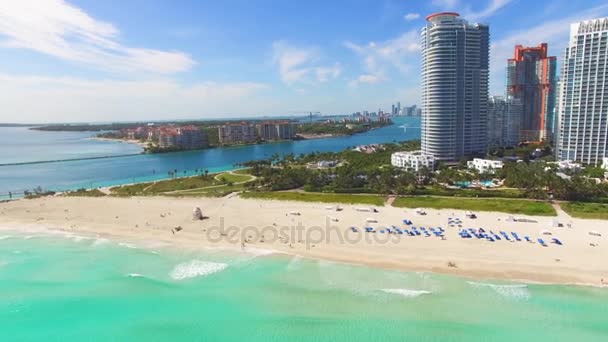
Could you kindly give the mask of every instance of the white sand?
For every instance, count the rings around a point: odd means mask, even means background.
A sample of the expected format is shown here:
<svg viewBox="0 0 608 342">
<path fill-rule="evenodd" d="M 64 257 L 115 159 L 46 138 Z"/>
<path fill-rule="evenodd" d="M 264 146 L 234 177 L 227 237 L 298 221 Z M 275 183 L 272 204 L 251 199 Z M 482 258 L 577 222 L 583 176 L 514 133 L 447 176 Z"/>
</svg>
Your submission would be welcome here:
<svg viewBox="0 0 608 342">
<path fill-rule="evenodd" d="M 0 204 L 0 228 L 15 229 L 30 227 L 70 231 L 78 234 L 99 236 L 131 243 L 155 243 L 190 249 L 214 246 L 253 250 L 274 250 L 307 257 L 411 271 L 426 271 L 454 274 L 478 278 L 491 278 L 549 283 L 601 285 L 601 279 L 608 280 L 608 221 L 572 219 L 560 211 L 558 219 L 565 228 L 552 228 L 554 217 L 520 217 L 539 221 L 535 223 L 506 222 L 507 214 L 479 212 L 476 220 L 466 219 L 463 211 L 445 210 L 427 210 L 427 216 L 415 215 L 414 210 L 379 206 L 379 213 L 355 211 L 365 205 L 341 205 L 344 211 L 338 212 L 325 209 L 331 204 L 250 200 L 234 197 L 218 199 L 198 198 L 194 199 L 152 198 L 87 198 L 51 197 L 33 200 L 21 200 Z M 457 234 L 458 228 L 447 226 L 447 217 L 460 217 L 465 228 L 471 227 L 518 233 L 520 237 L 529 236 L 536 242 L 536 237 L 542 237 L 550 246 L 542 247 L 537 243 L 497 241 L 493 243 L 485 240 L 461 239 Z M 362 233 L 366 218 L 375 218 L 379 223 L 370 225 L 378 229 L 393 225 L 403 228 L 402 218 L 410 218 L 417 227 L 442 227 L 447 230 L 446 239 Z M 197 205 L 209 219 L 202 221 L 192 221 L 192 211 Z M 565 244 L 560 246 L 550 243 L 551 236 L 541 236 L 541 230 L 549 230 Z M 216 229 L 222 221 L 225 229 L 237 227 L 223 235 Z M 588 235 L 590 229 L 602 233 L 602 238 Z M 349 226 L 358 226 L 360 233 L 350 233 Z M 173 234 L 172 229 L 179 226 L 183 227 L 181 231 Z M 290 215 L 294 211 L 300 212 L 300 216 Z M 449 267 L 448 262 L 456 263 L 456 267 Z M 335 223 L 327 217 L 338 219 Z M 340 236 L 350 241 L 340 241 Z M 572 228 L 565 227 L 569 222 Z"/>
</svg>

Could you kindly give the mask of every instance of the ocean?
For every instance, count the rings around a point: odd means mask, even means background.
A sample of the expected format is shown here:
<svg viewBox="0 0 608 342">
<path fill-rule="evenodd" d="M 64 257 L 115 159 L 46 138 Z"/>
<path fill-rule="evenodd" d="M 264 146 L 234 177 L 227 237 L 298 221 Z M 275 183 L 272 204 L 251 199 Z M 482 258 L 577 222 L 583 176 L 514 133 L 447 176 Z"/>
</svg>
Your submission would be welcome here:
<svg viewBox="0 0 608 342">
<path fill-rule="evenodd" d="M 29 232 L 20 234 L 2 229 L 0 237 L 0 338 L 4 341 L 56 340 L 175 341 L 553 341 L 606 341 L 608 337 L 608 291 L 594 288 L 520 284 L 419 273 L 390 271 L 275 254 L 258 249 L 247 254 L 218 249 L 184 252 L 157 245 L 144 246 L 68 234 Z"/>
<path fill-rule="evenodd" d="M 314 152 L 340 151 L 347 148 L 360 145 L 420 139 L 420 119 L 416 117 L 396 117 L 393 125 L 354 135 L 323 139 L 282 142 L 163 154 L 143 154 L 134 156 L 66 161 L 36 164 L 0 165 L 0 200 L 9 192 L 20 192 L 38 187 L 57 191 L 117 185 L 129 183 L 152 181 L 167 178 L 168 171 L 177 169 L 180 175 L 192 175 L 195 169 L 208 169 L 211 173 L 234 169 L 236 164 L 255 159 L 269 158 L 276 153 L 283 155 L 291 153 L 298 154 Z M 0 155 L 0 164 L 37 161 L 123 155 L 141 151 L 138 146 L 119 142 L 102 142 L 89 139 L 95 133 L 87 132 L 45 132 L 33 131 L 22 128 L 0 128 Z M 31 146 L 23 150 L 21 145 Z M 1 145 L 2 141 L 6 141 L 5 145 Z"/>
</svg>

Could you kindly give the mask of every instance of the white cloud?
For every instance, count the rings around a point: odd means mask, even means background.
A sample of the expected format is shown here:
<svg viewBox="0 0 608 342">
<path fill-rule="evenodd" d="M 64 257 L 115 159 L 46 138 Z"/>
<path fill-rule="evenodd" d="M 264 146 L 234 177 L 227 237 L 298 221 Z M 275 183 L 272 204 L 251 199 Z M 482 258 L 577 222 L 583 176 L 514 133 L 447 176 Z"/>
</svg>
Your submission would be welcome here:
<svg viewBox="0 0 608 342">
<path fill-rule="evenodd" d="M 189 55 L 180 52 L 158 50 L 125 46 L 118 41 L 119 30 L 110 23 L 97 20 L 78 8 L 69 4 L 62 0 L 20 0 L 18 1 L 0 1 L 0 36 L 6 38 L 0 44 L 5 48 L 28 49 L 69 61 L 92 65 L 103 70 L 149 72 L 167 74 L 189 70 L 195 63 Z"/>
<path fill-rule="evenodd" d="M 409 13 L 403 16 L 406 21 L 412 21 L 417 19 L 420 18 L 420 14 L 418 13 Z"/>
<path fill-rule="evenodd" d="M 295 83 L 313 83 L 317 82 L 322 83 L 338 77 L 341 73 L 341 67 L 338 62 L 332 66 L 319 66 L 318 62 L 320 58 L 320 54 L 317 48 L 307 48 L 294 46 L 285 41 L 275 41 L 272 46 L 273 52 L 273 63 L 277 66 L 281 80 L 288 85 L 292 85 Z"/>
<path fill-rule="evenodd" d="M 362 59 L 362 65 L 364 73 L 354 80 L 350 82 L 350 86 L 355 86 L 360 83 L 378 83 L 390 79 L 388 75 L 391 69 L 395 69 L 402 74 L 408 74 L 411 70 L 413 65 L 419 65 L 419 52 L 420 50 L 418 30 L 412 30 L 406 32 L 395 38 L 380 42 L 370 42 L 365 45 L 360 45 L 350 42 L 345 42 L 344 46 L 358 54 Z"/>
<path fill-rule="evenodd" d="M 251 113 L 251 108 L 262 111 L 272 106 L 272 99 L 265 99 L 262 95 L 268 86 L 260 83 L 246 82 L 229 83 L 213 82 L 203 82 L 190 85 L 184 85 L 172 80 L 163 79 L 146 81 L 91 80 L 66 77 L 17 76 L 0 73 L 0 101 L 5 109 L 0 116 L 0 122 L 51 122 L 64 121 L 68 122 L 97 121 L 209 118 L 225 116 L 241 116 Z"/>
<path fill-rule="evenodd" d="M 496 13 L 497 11 L 501 9 L 513 0 L 490 0 L 487 6 L 479 11 L 475 11 L 471 10 L 470 6 L 466 7 L 463 12 L 463 17 L 470 21 L 474 21 L 484 19 L 490 17 Z"/>
<path fill-rule="evenodd" d="M 519 44 L 526 46 L 536 46 L 543 42 L 548 43 L 550 55 L 558 56 L 558 65 L 560 65 L 563 52 L 568 43 L 569 38 L 570 24 L 581 21 L 591 19 L 608 15 L 608 4 L 604 4 L 596 7 L 573 13 L 561 18 L 544 22 L 536 26 L 524 28 L 509 33 L 491 43 L 491 84 L 493 92 L 499 94 L 505 91 L 504 77 L 507 59 L 512 57 L 514 46 Z"/>
</svg>

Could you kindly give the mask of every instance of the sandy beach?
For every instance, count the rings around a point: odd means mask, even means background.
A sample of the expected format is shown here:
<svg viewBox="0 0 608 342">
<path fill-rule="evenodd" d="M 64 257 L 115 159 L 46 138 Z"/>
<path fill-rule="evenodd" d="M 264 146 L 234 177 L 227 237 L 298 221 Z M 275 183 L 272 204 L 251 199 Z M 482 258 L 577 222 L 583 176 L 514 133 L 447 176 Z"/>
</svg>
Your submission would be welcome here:
<svg viewBox="0 0 608 342">
<path fill-rule="evenodd" d="M 548 283 L 602 286 L 602 279 L 608 280 L 608 221 L 574 219 L 559 211 L 559 217 L 516 217 L 536 222 L 511 222 L 506 219 L 511 215 L 500 213 L 478 212 L 476 220 L 466 218 L 463 211 L 443 210 L 427 210 L 427 215 L 417 215 L 414 210 L 390 207 L 377 207 L 378 212 L 362 211 L 363 205 L 340 205 L 341 212 L 332 204 L 252 200 L 229 196 L 221 199 L 148 197 L 136 198 L 93 198 L 51 197 L 0 203 L 0 229 L 21 230 L 59 230 L 87 236 L 98 236 L 141 246 L 158 245 L 186 249 L 218 247 L 250 251 L 269 250 L 306 257 L 408 271 L 424 271 L 459 275 L 476 278 Z M 461 218 L 463 228 L 483 228 L 487 230 L 515 232 L 521 236 L 529 236 L 536 243 L 463 239 L 458 236 L 458 227 L 448 227 L 448 217 Z M 364 226 L 372 226 L 378 230 L 395 225 L 404 229 L 403 218 L 409 218 L 416 227 L 442 227 L 446 230 L 445 239 L 434 237 L 411 237 L 403 235 L 362 232 Z M 201 221 L 193 220 L 192 214 L 194 207 L 200 207 L 206 218 Z M 535 240 L 541 236 L 548 244 L 547 248 L 540 246 Z M 552 237 L 558 237 L 563 243 L 562 247 L 550 242 Z M 588 235 L 589 231 L 601 232 L 601 237 Z M 350 232 L 351 225 L 360 228 L 358 233 Z M 564 227 L 553 227 L 554 220 L 558 220 Z M 544 230 L 550 231 L 553 235 L 541 235 Z M 367 219 L 375 219 L 378 223 L 366 223 Z"/>
</svg>

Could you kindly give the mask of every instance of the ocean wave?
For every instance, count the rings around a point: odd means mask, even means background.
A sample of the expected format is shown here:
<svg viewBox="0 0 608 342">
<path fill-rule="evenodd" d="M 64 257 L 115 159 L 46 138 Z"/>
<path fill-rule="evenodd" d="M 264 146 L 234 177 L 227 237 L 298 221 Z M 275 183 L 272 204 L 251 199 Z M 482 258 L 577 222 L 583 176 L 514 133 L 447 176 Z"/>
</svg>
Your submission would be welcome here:
<svg viewBox="0 0 608 342">
<path fill-rule="evenodd" d="M 412 298 L 419 297 L 419 296 L 432 294 L 432 292 L 424 290 L 415 290 L 400 288 L 396 288 L 392 289 L 382 289 L 380 290 L 386 293 L 399 295 L 408 298 Z"/>
<path fill-rule="evenodd" d="M 0 240 L 4 240 L 8 239 L 12 237 L 11 235 L 2 235 L 1 237 L 0 235 Z"/>
<path fill-rule="evenodd" d="M 92 244 L 93 246 L 97 246 L 109 243 L 110 241 L 108 239 L 102 238 L 96 238 Z"/>
<path fill-rule="evenodd" d="M 124 247 L 132 249 L 137 249 L 137 246 L 133 244 L 127 243 L 118 243 L 118 245 Z"/>
<path fill-rule="evenodd" d="M 530 299 L 531 295 L 528 289 L 528 286 L 524 284 L 500 284 L 482 283 L 470 281 L 467 281 L 468 284 L 476 288 L 489 288 L 498 294 L 506 298 L 521 300 L 525 300 Z"/>
<path fill-rule="evenodd" d="M 194 260 L 187 262 L 176 265 L 173 270 L 169 274 L 172 279 L 177 280 L 182 280 L 201 276 L 205 276 L 222 271 L 228 267 L 228 265 L 223 263 L 208 262 L 199 260 Z"/>
<path fill-rule="evenodd" d="M 127 274 L 128 277 L 135 278 L 140 278 L 145 277 L 144 275 L 137 273 L 131 273 Z"/>
</svg>

